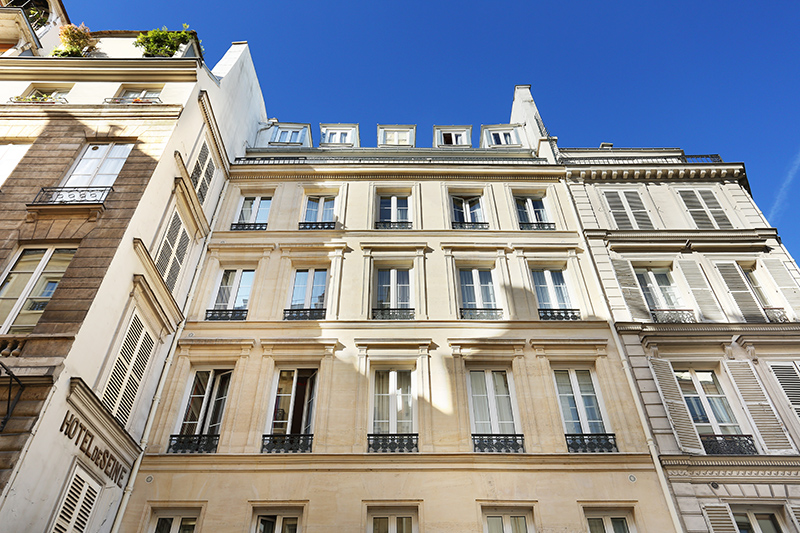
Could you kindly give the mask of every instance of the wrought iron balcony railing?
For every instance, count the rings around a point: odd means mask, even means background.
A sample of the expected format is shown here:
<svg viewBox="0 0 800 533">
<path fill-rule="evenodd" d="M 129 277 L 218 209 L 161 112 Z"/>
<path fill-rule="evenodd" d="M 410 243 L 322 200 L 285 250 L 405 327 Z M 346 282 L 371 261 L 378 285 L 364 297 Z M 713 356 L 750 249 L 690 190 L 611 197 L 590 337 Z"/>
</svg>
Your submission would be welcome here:
<svg viewBox="0 0 800 533">
<path fill-rule="evenodd" d="M 232 223 L 230 227 L 230 231 L 261 231 L 267 229 L 267 223 L 240 223 Z"/>
<path fill-rule="evenodd" d="M 415 317 L 415 309 L 411 308 L 372 308 L 372 318 L 376 320 L 413 320 Z"/>
<path fill-rule="evenodd" d="M 784 308 L 770 307 L 765 307 L 764 311 L 768 321 L 772 323 L 785 323 L 789 322 L 789 319 Z"/>
<path fill-rule="evenodd" d="M 104 101 L 105 104 L 158 104 L 162 103 L 159 97 L 112 97 L 110 98 L 105 98 Z"/>
<path fill-rule="evenodd" d="M 285 309 L 283 319 L 286 320 L 325 320 L 326 308 L 302 308 L 300 309 Z"/>
<path fill-rule="evenodd" d="M 684 163 L 688 164 L 719 163 L 723 162 L 722 158 L 717 154 L 705 154 L 701 155 L 693 155 L 651 156 L 619 156 L 585 157 L 563 157 L 559 158 L 559 163 L 569 165 L 573 164 L 578 165 L 596 165 L 607 164 L 611 165 L 624 164 L 679 164 Z"/>
<path fill-rule="evenodd" d="M 707 454 L 712 455 L 758 455 L 753 436 L 749 435 L 740 435 L 736 434 L 730 435 L 726 434 L 724 435 L 700 435 L 701 441 Z"/>
<path fill-rule="evenodd" d="M 267 434 L 262 436 L 262 442 L 261 453 L 310 453 L 312 450 L 313 434 L 298 434 L 278 435 Z"/>
<path fill-rule="evenodd" d="M 48 3 L 34 0 L 10 0 L 4 7 L 12 7 L 21 8 L 34 31 L 39 30 L 47 24 L 50 14 Z"/>
<path fill-rule="evenodd" d="M 77 204 L 103 204 L 107 196 L 113 189 L 112 187 L 43 187 L 34 199 L 32 205 L 54 205 Z"/>
<path fill-rule="evenodd" d="M 205 317 L 205 321 L 242 321 L 247 319 L 248 309 L 207 309 Z"/>
<path fill-rule="evenodd" d="M 418 452 L 418 434 L 368 434 L 368 452 L 383 453 L 405 453 Z"/>
<path fill-rule="evenodd" d="M 697 322 L 694 310 L 690 309 L 651 309 L 651 315 L 654 322 L 661 323 L 693 323 Z"/>
<path fill-rule="evenodd" d="M 546 320 L 553 321 L 557 320 L 562 321 L 566 321 L 581 320 L 581 314 L 579 309 L 539 309 L 539 316 L 540 320 Z"/>
<path fill-rule="evenodd" d="M 215 434 L 204 434 L 200 435 L 171 435 L 167 453 L 215 453 L 219 440 L 219 435 Z"/>
<path fill-rule="evenodd" d="M 616 452 L 618 451 L 614 434 L 565 434 L 568 450 L 571 453 L 599 453 Z"/>
<path fill-rule="evenodd" d="M 461 308 L 460 313 L 461 319 L 474 320 L 499 320 L 503 319 L 503 310 L 494 308 Z"/>
<path fill-rule="evenodd" d="M 555 223 L 549 222 L 519 222 L 520 230 L 546 230 L 550 231 L 555 230 Z"/>
<path fill-rule="evenodd" d="M 9 99 L 10 103 L 39 104 L 39 103 L 48 104 L 67 104 L 68 102 L 66 98 L 57 96 L 47 95 L 43 95 L 39 96 L 35 95 L 30 95 L 28 96 L 15 96 Z"/>
<path fill-rule="evenodd" d="M 489 229 L 489 222 L 464 222 L 452 221 L 452 229 L 467 230 L 485 230 Z"/>
<path fill-rule="evenodd" d="M 8 378 L 7 385 L 8 395 L 6 403 L 5 415 L 0 422 L 0 432 L 2 432 L 6 426 L 12 415 L 16 405 L 20 398 L 25 387 L 18 377 L 4 364 L 0 361 L 0 383 L 5 382 L 6 381 L 1 378 L 6 377 Z M 16 382 L 16 393 L 14 393 L 14 385 Z"/>
<path fill-rule="evenodd" d="M 400 221 L 396 222 L 388 221 L 377 221 L 375 224 L 375 229 L 383 229 L 396 230 L 401 229 L 403 230 L 408 229 L 412 229 L 412 222 L 408 221 Z"/>
<path fill-rule="evenodd" d="M 335 222 L 300 222 L 298 226 L 300 230 L 331 230 L 335 229 Z"/>
<path fill-rule="evenodd" d="M 473 448 L 475 452 L 490 453 L 525 453 L 524 444 L 524 436 L 517 434 L 472 434 Z"/>
</svg>

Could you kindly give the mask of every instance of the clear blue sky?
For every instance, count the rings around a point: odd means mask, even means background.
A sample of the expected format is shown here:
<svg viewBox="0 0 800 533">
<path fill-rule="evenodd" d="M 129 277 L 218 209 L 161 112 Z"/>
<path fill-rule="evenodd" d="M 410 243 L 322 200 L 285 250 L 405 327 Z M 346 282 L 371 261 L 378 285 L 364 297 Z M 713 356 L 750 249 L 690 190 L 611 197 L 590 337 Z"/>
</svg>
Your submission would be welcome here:
<svg viewBox="0 0 800 533">
<path fill-rule="evenodd" d="M 158 0 L 63 0 L 73 22 L 84 22 L 93 30 L 116 29 L 146 30 L 162 26 L 178 30 L 185 21 L 200 34 L 209 65 L 216 63 L 232 41 L 248 40 L 271 118 L 312 124 L 316 144 L 319 122 L 360 122 L 363 146 L 375 146 L 376 123 L 417 123 L 418 146 L 430 146 L 433 124 L 473 124 L 476 135 L 480 125 L 508 122 L 514 85 L 529 84 L 545 123 L 562 147 L 594 147 L 610 141 L 617 147 L 680 147 L 690 154 L 719 153 L 725 161 L 745 162 L 754 198 L 796 258 L 800 260 L 800 228 L 797 223 L 800 191 L 800 2 L 638 2 L 431 1 L 275 1 L 225 2 Z"/>
</svg>

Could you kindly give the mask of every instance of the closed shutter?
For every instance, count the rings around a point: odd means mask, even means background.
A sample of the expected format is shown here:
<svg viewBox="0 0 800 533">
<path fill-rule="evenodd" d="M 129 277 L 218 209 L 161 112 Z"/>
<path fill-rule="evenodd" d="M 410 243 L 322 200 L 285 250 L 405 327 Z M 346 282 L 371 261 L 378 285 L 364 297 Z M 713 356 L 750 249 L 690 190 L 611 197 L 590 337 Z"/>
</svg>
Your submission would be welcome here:
<svg viewBox="0 0 800 533">
<path fill-rule="evenodd" d="M 717 200 L 713 192 L 709 190 L 699 190 L 698 192 L 708 209 L 708 211 L 719 229 L 732 229 L 733 227 L 724 210 Z"/>
<path fill-rule="evenodd" d="M 102 402 L 123 425 L 127 423 L 154 346 L 154 339 L 145 328 L 142 321 L 135 312 L 134 312 L 128 329 L 102 398 Z"/>
<path fill-rule="evenodd" d="M 88 531 L 87 527 L 101 488 L 100 484 L 93 480 L 84 469 L 78 465 L 68 485 L 67 491 L 56 515 L 56 520 L 51 533 L 81 533 Z"/>
<path fill-rule="evenodd" d="M 794 448 L 781 422 L 769 401 L 749 361 L 725 361 L 729 373 L 735 383 L 740 397 L 763 443 L 768 451 L 777 452 L 792 452 Z"/>
<path fill-rule="evenodd" d="M 699 264 L 692 260 L 679 260 L 677 262 L 680 268 L 698 306 L 703 319 L 710 321 L 719 322 L 726 321 L 726 317 L 721 309 L 713 292 Z"/>
<path fill-rule="evenodd" d="M 618 191 L 605 191 L 604 193 L 616 225 L 618 229 L 633 229 L 633 225 L 625 209 L 623 201 Z"/>
<path fill-rule="evenodd" d="M 800 316 L 800 289 L 795 281 L 786 265 L 779 259 L 764 259 L 763 263 L 791 308 L 794 310 L 796 316 Z"/>
<path fill-rule="evenodd" d="M 771 368 L 775 376 L 796 414 L 800 417 L 800 379 L 795 364 L 791 363 L 773 363 Z"/>
<path fill-rule="evenodd" d="M 698 229 L 715 229 L 714 224 L 708 216 L 704 207 L 694 190 L 681 190 L 679 193 Z"/>
<path fill-rule="evenodd" d="M 800 506 L 790 506 L 791 514 L 792 517 L 794 522 L 795 527 L 799 529 L 800 531 Z"/>
<path fill-rule="evenodd" d="M 214 174 L 215 168 L 207 143 L 204 141 L 191 175 L 191 181 L 197 193 L 198 199 L 202 205 L 204 202 Z"/>
<path fill-rule="evenodd" d="M 740 311 L 745 322 L 766 322 L 761 307 L 751 292 L 749 285 L 741 273 L 737 264 L 732 262 L 728 263 L 721 263 L 716 263 L 717 268 L 728 288 L 730 293 Z"/>
<path fill-rule="evenodd" d="M 703 506 L 703 513 L 709 526 L 711 533 L 739 533 L 739 529 L 735 524 L 730 508 L 725 504 L 707 504 Z"/>
<path fill-rule="evenodd" d="M 215 168 L 213 158 L 209 157 L 208 162 L 203 175 L 203 180 L 198 190 L 198 197 L 201 204 L 205 203 L 204 202 L 214 176 Z"/>
<path fill-rule="evenodd" d="M 176 210 L 171 220 L 160 249 L 157 255 L 156 264 L 157 270 L 161 275 L 170 291 L 174 290 L 184 261 L 187 253 L 190 240 L 188 233 L 177 211 Z"/>
<path fill-rule="evenodd" d="M 638 229 L 653 229 L 653 226 L 638 192 L 634 191 L 624 191 L 624 196 L 627 201 L 634 218 L 634 220 Z"/>
<path fill-rule="evenodd" d="M 701 442 L 675 376 L 671 363 L 667 360 L 651 358 L 649 361 L 659 393 L 665 406 L 668 417 L 672 425 L 679 446 L 684 452 L 693 453 L 705 453 Z"/>
<path fill-rule="evenodd" d="M 629 308 L 632 317 L 635 319 L 649 320 L 651 317 L 649 309 L 646 303 L 630 263 L 626 260 L 612 259 L 611 261 L 616 273 L 617 278 L 620 285 L 623 296 Z"/>
</svg>

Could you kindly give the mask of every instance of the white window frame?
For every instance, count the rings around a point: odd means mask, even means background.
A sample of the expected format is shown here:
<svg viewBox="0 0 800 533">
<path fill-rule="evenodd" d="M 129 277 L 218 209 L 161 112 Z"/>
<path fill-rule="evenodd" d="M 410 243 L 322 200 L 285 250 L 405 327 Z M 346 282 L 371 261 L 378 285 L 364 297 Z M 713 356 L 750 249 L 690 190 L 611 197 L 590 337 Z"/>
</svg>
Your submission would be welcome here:
<svg viewBox="0 0 800 533">
<path fill-rule="evenodd" d="M 516 193 L 513 197 L 515 210 L 519 223 L 546 223 L 551 222 L 549 218 L 547 209 L 544 203 L 544 198 L 540 196 L 518 195 Z M 528 222 L 523 222 L 519 217 L 519 207 L 517 203 L 520 200 L 524 201 L 525 206 L 524 210 L 528 218 Z M 536 209 L 535 202 L 541 203 L 541 209 Z"/>
<path fill-rule="evenodd" d="M 185 400 L 183 404 L 182 415 L 178 421 L 175 433 L 182 435 L 220 435 L 224 420 L 225 414 L 228 410 L 228 403 L 230 399 L 231 387 L 233 380 L 233 368 L 216 368 L 200 367 L 194 369 L 188 384 L 188 389 L 185 394 Z M 191 433 L 183 433 L 182 429 L 186 422 L 186 417 L 192 398 L 193 387 L 197 376 L 199 372 L 209 372 L 209 377 L 197 421 L 195 422 L 195 430 Z M 219 431 L 215 433 L 209 433 L 211 426 L 211 411 L 215 402 L 222 398 L 219 394 L 220 377 L 228 375 L 227 389 L 224 395 L 224 401 L 218 424 Z"/>
<path fill-rule="evenodd" d="M 352 146 L 354 143 L 352 136 L 354 132 L 352 128 L 325 128 L 322 133 L 321 145 L 344 146 Z M 331 135 L 335 135 L 338 140 L 331 141 L 329 140 Z M 346 139 L 341 140 L 343 134 Z"/>
<path fill-rule="evenodd" d="M 636 533 L 636 528 L 630 512 L 626 510 L 617 511 L 613 510 L 595 511 L 585 510 L 586 526 L 587 527 L 586 532 L 593 533 L 589 528 L 589 520 L 594 519 L 598 519 L 602 520 L 604 530 L 603 533 L 616 533 L 612 523 L 612 519 L 624 519 L 629 533 Z"/>
<path fill-rule="evenodd" d="M 489 518 L 500 517 L 502 520 L 502 525 L 503 533 L 512 533 L 511 517 L 523 517 L 525 521 L 525 533 L 535 533 L 535 526 L 533 520 L 533 512 L 529 509 L 521 509 L 502 507 L 484 507 L 482 510 L 482 524 L 484 533 L 489 533 Z"/>
<path fill-rule="evenodd" d="M 728 400 L 737 398 L 736 394 L 729 394 L 721 378 L 720 373 L 713 369 L 701 368 L 690 368 L 686 369 L 674 368 L 675 378 L 687 409 L 695 429 L 699 435 L 704 435 L 697 429 L 698 423 L 694 421 L 691 409 L 686 401 L 686 393 L 681 387 L 680 381 L 677 377 L 677 372 L 688 372 L 690 376 L 697 396 L 709 420 L 709 423 L 700 423 L 700 425 L 710 425 L 713 431 L 712 435 L 735 434 L 741 435 L 746 434 L 749 427 L 746 423 L 746 416 L 737 409 L 739 405 L 737 400 Z M 697 376 L 696 372 L 710 372 L 717 384 L 720 390 L 720 394 L 711 396 L 719 396 L 726 401 L 733 417 L 735 424 L 726 424 L 726 426 L 734 426 L 738 429 L 738 433 L 723 433 L 721 430 L 721 423 L 717 421 L 715 413 L 709 402 L 707 393 L 704 390 Z M 758 439 L 754 438 L 754 442 Z"/>
<path fill-rule="evenodd" d="M 162 88 L 130 87 L 122 87 L 119 94 L 119 98 L 130 99 L 140 99 L 144 100 L 160 98 Z"/>
<path fill-rule="evenodd" d="M 162 509 L 153 511 L 148 529 L 148 533 L 155 533 L 160 519 L 171 519 L 172 521 L 170 528 L 169 533 L 179 533 L 183 520 L 194 520 L 193 533 L 198 532 L 199 518 L 200 512 L 196 511 L 181 509 L 170 510 L 168 509 Z"/>
<path fill-rule="evenodd" d="M 413 147 L 415 143 L 415 135 L 414 128 L 410 127 L 381 127 L 379 135 L 379 147 L 390 147 L 394 146 L 405 147 Z M 406 136 L 405 142 L 400 142 L 402 134 Z M 395 136 L 396 142 L 390 142 L 390 137 Z"/>
<path fill-rule="evenodd" d="M 379 267 L 375 269 L 375 307 L 385 309 L 414 309 L 414 299 L 413 268 L 383 268 Z M 390 274 L 389 287 L 389 302 L 380 302 L 380 287 L 379 272 L 388 270 Z M 398 275 L 398 271 L 404 271 L 408 273 L 408 302 L 399 302 L 399 287 L 397 279 Z M 404 308 L 400 304 L 405 304 Z"/>
<path fill-rule="evenodd" d="M 292 417 L 297 399 L 297 384 L 300 371 L 311 371 L 307 383 L 313 378 L 313 387 L 306 387 L 303 399 L 303 409 L 300 422 L 301 430 L 300 435 L 313 435 L 317 410 L 319 379 L 319 369 L 314 366 L 294 366 L 292 367 L 276 367 L 274 373 L 267 419 L 265 433 L 269 435 L 297 435 L 297 433 L 290 433 L 293 422 Z M 290 405 L 288 411 L 286 433 L 274 433 L 274 417 L 278 399 L 278 389 L 281 373 L 293 371 L 292 388 L 290 394 Z M 310 417 L 308 412 L 309 404 L 311 410 Z"/>
<path fill-rule="evenodd" d="M 33 86 L 26 95 L 28 97 L 48 97 L 54 99 L 61 98 L 65 98 L 67 94 L 71 91 L 72 87 L 60 86 L 49 87 Z"/>
<path fill-rule="evenodd" d="M 325 266 L 320 268 L 313 267 L 305 268 L 295 268 L 290 291 L 288 305 L 287 309 L 327 309 L 329 287 L 331 271 L 329 266 Z M 323 295 L 323 301 L 321 306 L 317 307 L 312 307 L 312 301 L 315 273 L 323 269 L 326 273 L 325 288 Z M 297 273 L 301 271 L 307 271 L 308 275 L 305 290 L 305 294 L 303 307 L 293 307 L 293 298 L 297 281 Z"/>
<path fill-rule="evenodd" d="M 396 410 L 390 407 L 398 404 L 397 383 L 397 372 L 410 372 L 410 390 L 412 426 L 411 434 L 418 433 L 418 427 L 417 398 L 418 394 L 417 385 L 417 376 L 416 367 L 410 366 L 375 366 L 370 369 L 371 378 L 370 383 L 369 419 L 368 426 L 370 429 L 369 433 L 378 434 L 375 430 L 375 423 L 376 393 L 375 389 L 377 372 L 389 372 L 389 429 L 388 433 L 379 433 L 382 435 L 394 435 L 399 434 L 397 428 L 397 415 Z"/>
<path fill-rule="evenodd" d="M 773 307 L 767 294 L 766 288 L 762 283 L 756 267 L 745 267 L 739 264 L 739 267 L 742 272 L 744 278 L 749 287 L 751 292 L 759 305 L 764 309 L 768 309 Z"/>
<path fill-rule="evenodd" d="M 24 157 L 32 145 L 32 143 L 22 143 L 10 141 L 2 141 L 0 144 L 0 187 L 2 187 Z"/>
<path fill-rule="evenodd" d="M 460 308 L 468 308 L 463 300 L 463 291 L 461 281 L 461 271 L 470 271 L 473 283 L 475 298 L 475 305 L 474 309 L 495 309 L 502 310 L 503 308 L 498 300 L 499 293 L 495 274 L 494 273 L 495 268 L 461 267 L 457 268 L 458 280 L 458 300 Z M 488 271 L 492 279 L 492 288 L 494 300 L 491 306 L 487 306 L 487 302 L 483 302 L 483 295 L 481 290 L 480 275 L 481 271 Z"/>
<path fill-rule="evenodd" d="M 756 507 L 757 508 L 737 509 L 735 506 L 731 508 L 731 513 L 733 517 L 734 524 L 736 525 L 738 531 L 738 525 L 736 522 L 736 515 L 746 515 L 753 533 L 763 533 L 763 530 L 756 520 L 756 515 L 770 515 L 775 518 L 779 528 L 780 533 L 787 533 L 791 531 L 787 526 L 784 520 L 782 510 Z"/>
<path fill-rule="evenodd" d="M 556 398 L 561 416 L 564 433 L 569 435 L 566 425 L 567 422 L 561 405 L 560 396 L 556 379 L 556 371 L 567 371 L 569 376 L 572 391 L 572 395 L 578 410 L 578 416 L 582 435 L 588 435 L 597 434 L 590 431 L 588 416 L 586 412 L 586 408 L 577 378 L 576 371 L 588 371 L 590 376 L 594 393 L 598 406 L 604 431 L 600 434 L 613 434 L 614 432 L 610 426 L 609 422 L 609 418 L 606 412 L 595 372 L 593 368 L 572 367 L 555 367 L 552 374 L 554 379 L 553 383 L 555 388 Z"/>
<path fill-rule="evenodd" d="M 677 310 L 684 309 L 685 304 L 680 290 L 676 283 L 671 271 L 669 268 L 634 267 L 634 274 L 641 289 L 646 302 L 652 311 L 657 310 Z M 670 305 L 667 298 L 664 294 L 664 288 L 657 281 L 656 274 L 666 274 L 670 282 L 669 286 L 673 293 L 674 305 Z M 647 294 L 651 295 L 655 301 L 656 307 L 652 307 L 647 299 Z M 642 286 L 642 282 L 639 278 L 640 275 L 647 279 L 647 288 Z"/>
<path fill-rule="evenodd" d="M 245 309 L 249 309 L 250 302 L 253 294 L 253 287 L 255 280 L 255 269 L 224 269 L 220 274 L 216 285 L 217 289 L 215 292 L 209 309 L 224 310 Z M 241 284 L 242 278 L 245 273 L 252 273 L 253 284 L 249 288 L 248 298 L 244 306 L 236 307 L 236 301 L 242 288 Z M 234 277 L 230 286 L 231 289 L 224 304 L 220 304 L 220 294 L 223 288 L 221 284 L 227 272 L 234 272 Z"/>
<path fill-rule="evenodd" d="M 484 223 L 488 222 L 482 194 L 475 195 L 467 194 L 451 194 L 450 197 L 451 220 L 456 223 L 463 222 L 457 220 L 456 213 L 456 205 L 459 204 L 465 217 L 463 223 Z M 478 201 L 477 218 L 481 220 L 473 220 L 473 213 L 470 208 L 473 201 Z"/>
<path fill-rule="evenodd" d="M 475 409 L 473 403 L 473 398 L 471 376 L 471 372 L 483 372 L 487 395 L 487 402 L 489 405 L 489 422 L 491 426 L 491 435 L 507 435 L 500 432 L 498 416 L 497 397 L 492 378 L 492 372 L 501 372 L 505 373 L 507 379 L 509 391 L 515 435 L 521 435 L 522 431 L 512 369 L 505 367 L 469 367 L 466 372 L 467 390 L 470 419 L 471 434 L 477 434 L 475 416 Z"/>
<path fill-rule="evenodd" d="M 313 223 L 326 222 L 335 222 L 337 218 L 336 212 L 337 206 L 337 196 L 328 194 L 329 195 L 322 194 L 324 195 L 309 195 L 305 196 L 305 200 L 303 208 L 303 214 L 301 222 Z M 312 200 L 317 202 L 317 212 L 315 220 L 308 220 L 309 204 Z M 329 200 L 333 200 L 333 206 L 331 210 L 331 220 L 324 220 L 325 208 L 325 204 Z"/>
<path fill-rule="evenodd" d="M 412 533 L 419 533 L 418 512 L 416 508 L 398 507 L 397 508 L 391 507 L 369 507 L 367 511 L 367 533 L 375 533 L 374 524 L 374 519 L 386 517 L 389 523 L 388 533 L 397 533 L 397 526 L 396 519 L 402 517 L 410 517 L 412 522 Z"/>
<path fill-rule="evenodd" d="M 241 197 L 238 205 L 236 223 L 243 224 L 250 224 L 257 223 L 259 213 L 264 202 L 268 201 L 269 205 L 266 209 L 266 216 L 263 223 L 268 224 L 269 214 L 271 209 L 272 197 L 271 195 L 266 195 L 262 196 L 243 196 Z M 249 198 L 253 198 L 253 207 L 247 220 L 242 219 L 243 212 L 245 201 Z"/>
<path fill-rule="evenodd" d="M 531 266 L 529 269 L 533 291 L 536 298 L 538 309 L 575 309 L 571 292 L 569 288 L 568 277 L 566 273 L 566 269 L 560 268 L 551 268 L 547 267 Z M 533 275 L 533 271 L 543 272 L 545 279 L 547 292 L 550 302 L 549 306 L 543 307 L 542 302 L 539 301 L 535 279 Z M 566 294 L 566 302 L 560 302 L 555 289 L 555 283 L 553 282 L 552 271 L 561 273 L 564 283 Z"/>
<path fill-rule="evenodd" d="M 412 222 L 412 209 L 411 194 L 382 194 L 378 193 L 377 211 L 378 209 L 377 220 L 380 222 Z M 382 211 L 381 208 L 381 200 L 389 198 L 391 203 L 390 212 L 390 216 L 389 220 L 381 218 Z M 407 220 L 398 220 L 398 199 L 406 199 Z"/>
<path fill-rule="evenodd" d="M 26 250 L 43 250 L 45 251 L 17 299 L 15 303 L 11 308 L 8 315 L 0 327 L 0 334 L 7 334 L 17 318 L 27 300 L 32 297 L 31 294 L 39 281 L 46 267 L 56 250 L 73 250 L 77 253 L 77 247 L 71 248 L 68 246 L 45 246 L 43 247 L 31 246 L 20 249 L 3 273 L 2 281 L 0 281 L 0 290 L 2 290 L 4 284 Z M 75 254 L 73 255 L 55 286 L 50 292 L 50 296 L 33 296 L 33 298 L 48 298 L 48 303 L 69 266 Z M 35 328 L 39 318 L 32 327 Z M 40 311 L 44 312 L 44 308 Z"/>
<path fill-rule="evenodd" d="M 271 144 L 292 145 L 302 145 L 303 143 L 302 139 L 303 127 L 292 127 L 278 126 L 278 133 L 277 133 L 274 141 L 271 141 Z"/>
<path fill-rule="evenodd" d="M 127 142 L 110 142 L 106 143 L 90 143 L 85 146 L 67 174 L 61 182 L 61 187 L 109 187 L 113 186 L 129 156 L 134 147 L 134 143 Z M 108 147 L 106 153 L 102 156 L 89 176 L 87 183 L 79 185 L 70 185 L 76 172 L 87 153 L 97 150 L 102 146 Z M 94 183 L 100 174 L 99 172 L 105 163 L 111 159 L 122 159 L 122 164 L 109 183 L 100 185 Z M 109 159 L 109 155 L 116 146 L 123 147 L 128 147 L 124 158 L 118 157 Z M 111 176 L 111 174 L 103 174 L 103 176 Z"/>
<path fill-rule="evenodd" d="M 497 128 L 487 129 L 487 145 L 490 147 L 515 147 L 521 145 L 518 133 L 514 127 L 503 127 L 501 128 Z"/>
</svg>

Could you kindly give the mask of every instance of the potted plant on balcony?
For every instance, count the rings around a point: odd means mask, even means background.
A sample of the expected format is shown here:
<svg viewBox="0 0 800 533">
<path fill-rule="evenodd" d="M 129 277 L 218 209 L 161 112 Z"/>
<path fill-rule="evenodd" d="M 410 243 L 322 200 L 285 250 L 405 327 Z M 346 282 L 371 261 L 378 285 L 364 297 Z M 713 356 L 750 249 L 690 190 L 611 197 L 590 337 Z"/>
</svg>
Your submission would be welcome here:
<svg viewBox="0 0 800 533">
<path fill-rule="evenodd" d="M 95 49 L 96 45 L 96 41 L 91 35 L 89 28 L 82 23 L 80 26 L 69 24 L 61 26 L 59 30 L 59 34 L 61 41 L 61 46 L 53 50 L 50 56 L 59 57 L 82 57 Z"/>
<path fill-rule="evenodd" d="M 188 31 L 188 24 L 183 24 L 183 30 L 179 31 L 169 31 L 165 26 L 159 29 L 157 28 L 144 33 L 140 33 L 133 45 L 143 49 L 145 57 L 173 57 L 179 49 L 181 45 L 190 43 L 195 37 L 192 32 Z"/>
</svg>

